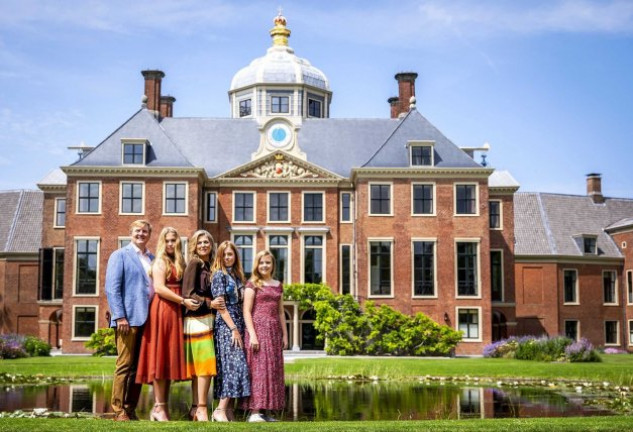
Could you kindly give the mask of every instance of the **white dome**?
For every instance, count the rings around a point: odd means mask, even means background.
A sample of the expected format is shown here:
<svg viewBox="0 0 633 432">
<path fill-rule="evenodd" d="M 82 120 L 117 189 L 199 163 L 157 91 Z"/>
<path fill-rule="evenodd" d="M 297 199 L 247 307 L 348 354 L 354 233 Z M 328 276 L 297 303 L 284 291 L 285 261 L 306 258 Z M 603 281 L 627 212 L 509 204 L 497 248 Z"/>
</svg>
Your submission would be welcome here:
<svg viewBox="0 0 633 432">
<path fill-rule="evenodd" d="M 315 87 L 323 90 L 330 91 L 329 82 L 324 73 L 317 68 L 311 65 L 308 60 L 297 57 L 291 48 L 282 46 L 274 46 L 269 48 L 265 56 L 255 59 L 246 67 L 237 72 L 231 81 L 230 91 L 239 89 L 256 84 L 303 84 Z"/>
</svg>

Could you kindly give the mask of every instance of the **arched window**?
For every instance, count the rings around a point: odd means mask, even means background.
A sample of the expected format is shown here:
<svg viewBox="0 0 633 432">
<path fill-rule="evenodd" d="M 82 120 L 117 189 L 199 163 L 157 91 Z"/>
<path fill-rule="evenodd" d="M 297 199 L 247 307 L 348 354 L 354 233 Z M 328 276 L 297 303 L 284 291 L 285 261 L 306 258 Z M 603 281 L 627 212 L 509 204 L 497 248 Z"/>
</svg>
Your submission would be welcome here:
<svg viewBox="0 0 633 432">
<path fill-rule="evenodd" d="M 301 333 L 301 350 L 320 350 L 324 349 L 324 342 L 316 339 L 318 334 L 314 327 L 314 321 L 316 318 L 316 312 L 314 309 L 310 309 L 303 312 L 300 319 Z"/>
</svg>

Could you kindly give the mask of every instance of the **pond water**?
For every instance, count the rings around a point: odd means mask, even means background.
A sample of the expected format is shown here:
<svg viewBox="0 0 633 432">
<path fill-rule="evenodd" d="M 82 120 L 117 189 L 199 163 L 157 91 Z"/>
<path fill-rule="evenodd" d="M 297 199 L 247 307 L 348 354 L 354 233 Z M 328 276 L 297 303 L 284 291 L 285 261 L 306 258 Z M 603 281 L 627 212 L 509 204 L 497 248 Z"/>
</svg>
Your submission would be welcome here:
<svg viewBox="0 0 633 432">
<path fill-rule="evenodd" d="M 444 385 L 420 383 L 366 383 L 338 382 L 307 384 L 290 384 L 286 386 L 286 410 L 278 418 L 288 421 L 443 419 L 554 417 L 600 415 L 611 415 L 608 411 L 583 405 L 586 395 L 571 393 L 567 394 L 539 388 L 508 388 Z M 81 384 L 40 386 L 36 385 L 18 386 L 4 386 L 0 388 L 0 412 L 46 408 L 50 411 L 95 413 L 107 417 L 112 414 L 109 402 L 111 382 L 90 382 Z M 170 394 L 170 410 L 172 419 L 185 419 L 191 399 L 190 386 L 186 383 L 179 383 L 172 386 Z M 147 418 L 153 403 L 152 393 L 149 386 L 144 386 L 137 414 L 142 418 Z"/>
</svg>

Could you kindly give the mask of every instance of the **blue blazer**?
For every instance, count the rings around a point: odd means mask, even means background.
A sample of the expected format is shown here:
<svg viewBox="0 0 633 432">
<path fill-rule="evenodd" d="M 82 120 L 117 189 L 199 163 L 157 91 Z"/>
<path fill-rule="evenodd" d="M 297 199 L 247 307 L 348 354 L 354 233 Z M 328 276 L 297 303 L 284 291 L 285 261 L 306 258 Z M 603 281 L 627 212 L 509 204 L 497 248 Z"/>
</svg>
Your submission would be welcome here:
<svg viewBox="0 0 633 432">
<path fill-rule="evenodd" d="M 113 252 L 109 258 L 106 273 L 105 290 L 111 314 L 110 327 L 116 327 L 116 319 L 126 318 L 131 326 L 141 326 L 146 322 L 149 308 L 149 292 L 151 280 L 144 268 L 138 255 L 133 245 L 130 244 Z M 150 259 L 154 260 L 154 256 L 150 254 Z"/>
</svg>

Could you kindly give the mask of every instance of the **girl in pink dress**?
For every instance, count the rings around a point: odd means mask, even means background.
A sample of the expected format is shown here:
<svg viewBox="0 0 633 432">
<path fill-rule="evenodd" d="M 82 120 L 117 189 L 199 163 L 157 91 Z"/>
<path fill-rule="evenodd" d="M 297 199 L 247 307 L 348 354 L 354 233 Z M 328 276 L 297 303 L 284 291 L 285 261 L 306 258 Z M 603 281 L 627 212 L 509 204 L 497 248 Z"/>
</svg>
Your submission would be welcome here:
<svg viewBox="0 0 633 432">
<path fill-rule="evenodd" d="M 243 402 L 243 408 L 251 411 L 248 421 L 253 422 L 276 421 L 272 418 L 262 414 L 261 410 L 282 411 L 285 406 L 285 390 L 283 356 L 283 351 L 288 345 L 288 340 L 283 302 L 283 290 L 281 282 L 273 279 L 275 263 L 274 257 L 269 250 L 258 252 L 254 260 L 253 271 L 251 278 L 246 286 L 244 301 L 244 319 L 247 330 L 245 337 L 246 356 L 251 378 L 251 396 Z"/>
</svg>

